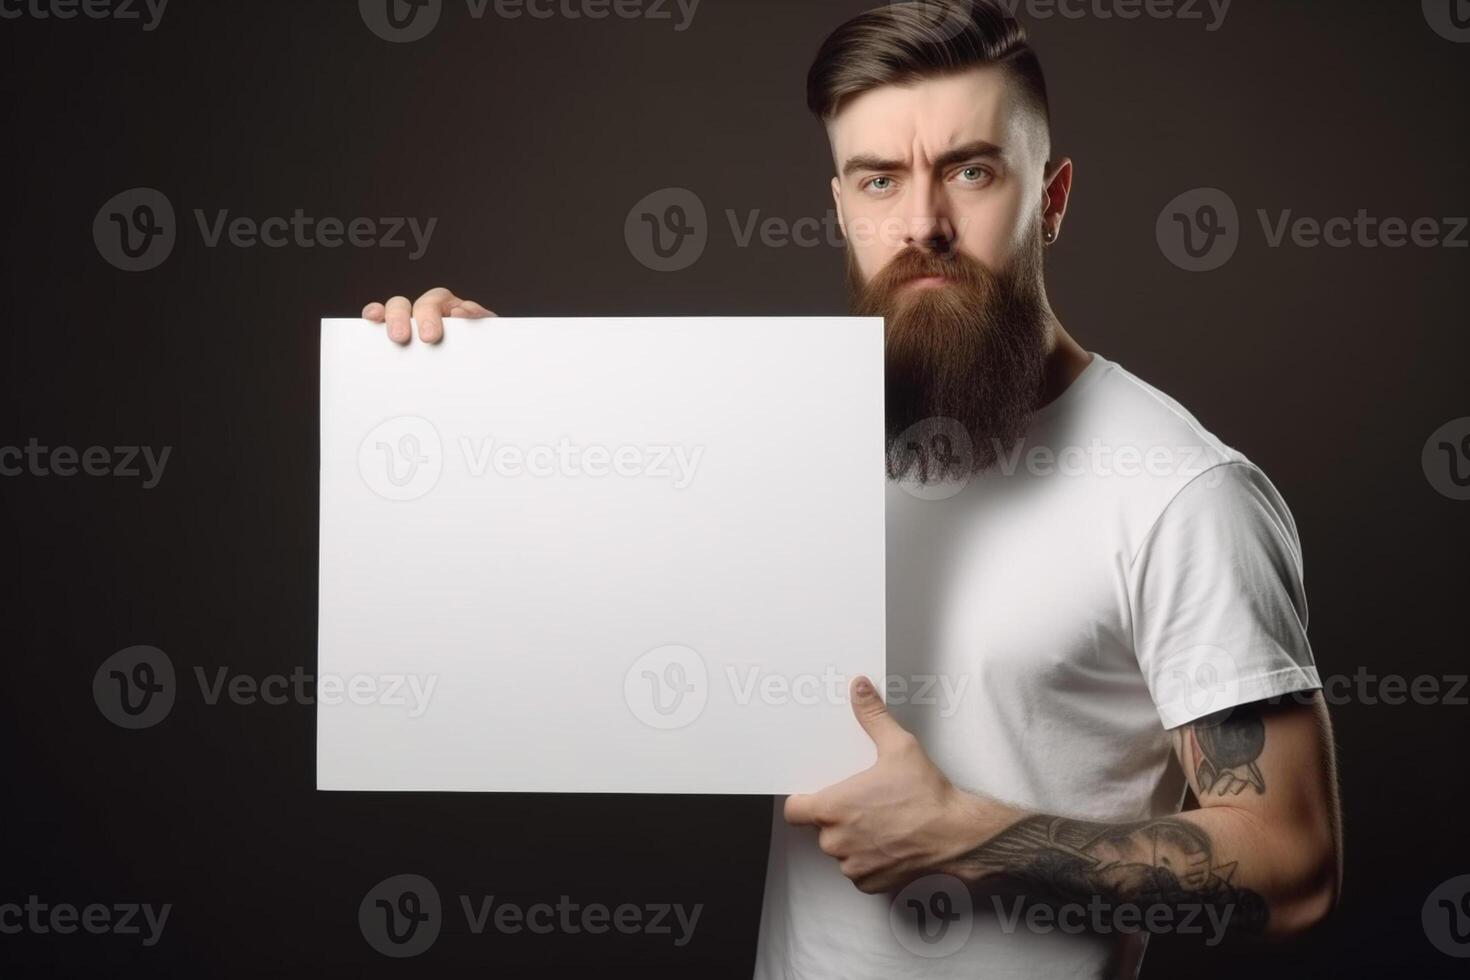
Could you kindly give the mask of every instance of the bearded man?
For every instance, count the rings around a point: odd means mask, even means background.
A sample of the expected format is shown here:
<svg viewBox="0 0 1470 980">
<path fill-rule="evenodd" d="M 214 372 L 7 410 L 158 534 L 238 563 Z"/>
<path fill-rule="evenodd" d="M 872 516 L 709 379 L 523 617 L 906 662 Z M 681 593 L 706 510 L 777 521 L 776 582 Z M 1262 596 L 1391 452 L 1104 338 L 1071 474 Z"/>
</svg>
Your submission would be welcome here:
<svg viewBox="0 0 1470 980">
<path fill-rule="evenodd" d="M 1043 254 L 1060 234 L 1073 181 L 1073 161 L 1053 154 L 1045 77 L 1022 28 L 993 0 L 884 5 L 842 25 L 821 45 L 808 77 L 808 105 L 825 126 L 835 165 L 832 193 L 846 239 L 854 312 L 885 317 L 888 449 L 888 668 L 905 690 L 965 691 L 960 703 L 883 696 L 863 677 L 850 690 L 855 714 L 878 748 L 876 765 L 828 789 L 776 801 L 755 973 L 761 978 L 1133 977 L 1151 931 L 1199 935 L 1202 953 L 1229 933 L 1287 937 L 1319 922 L 1337 901 L 1341 848 L 1330 728 L 1309 643 L 1299 541 L 1287 506 L 1258 467 L 1211 434 L 1175 400 L 1073 340 L 1047 303 Z M 364 310 L 397 343 L 442 339 L 444 318 L 494 315 L 438 288 L 412 303 L 402 295 Z M 1180 813 L 1188 788 L 1199 805 Z"/>
</svg>

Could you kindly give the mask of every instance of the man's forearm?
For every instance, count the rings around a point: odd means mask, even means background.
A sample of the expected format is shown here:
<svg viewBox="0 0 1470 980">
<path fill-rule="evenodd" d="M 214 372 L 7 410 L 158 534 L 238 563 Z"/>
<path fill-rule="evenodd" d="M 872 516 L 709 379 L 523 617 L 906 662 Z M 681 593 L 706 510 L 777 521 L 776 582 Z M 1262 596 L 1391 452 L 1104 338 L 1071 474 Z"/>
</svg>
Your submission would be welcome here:
<svg viewBox="0 0 1470 980">
<path fill-rule="evenodd" d="M 1017 889 L 1031 899 L 1060 904 L 1135 906 L 1141 910 L 1166 929 L 1189 916 L 1205 913 L 1233 934 L 1289 934 L 1319 920 L 1334 899 L 1334 864 L 1314 846 L 1282 839 L 1278 832 L 1267 832 L 1250 814 L 1227 807 L 1214 807 L 1178 816 L 1128 823 L 1100 823 L 1039 814 L 1026 814 L 977 797 L 969 797 L 970 826 L 1003 826 L 941 868 L 986 891 Z"/>
</svg>

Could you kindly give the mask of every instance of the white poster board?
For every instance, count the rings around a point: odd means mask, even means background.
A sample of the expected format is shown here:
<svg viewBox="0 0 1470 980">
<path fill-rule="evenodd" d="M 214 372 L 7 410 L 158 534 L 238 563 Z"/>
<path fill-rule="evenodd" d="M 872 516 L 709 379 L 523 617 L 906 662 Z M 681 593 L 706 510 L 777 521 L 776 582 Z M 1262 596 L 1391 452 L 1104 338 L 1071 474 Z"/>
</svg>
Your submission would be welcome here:
<svg viewBox="0 0 1470 980">
<path fill-rule="evenodd" d="M 756 794 L 814 791 L 871 765 L 875 754 L 847 704 L 847 683 L 859 673 L 883 677 L 885 621 L 882 321 L 874 318 L 506 318 L 448 322 L 442 344 L 395 346 L 380 326 L 360 320 L 323 320 L 321 356 L 320 589 L 317 769 L 318 789 Z"/>
</svg>

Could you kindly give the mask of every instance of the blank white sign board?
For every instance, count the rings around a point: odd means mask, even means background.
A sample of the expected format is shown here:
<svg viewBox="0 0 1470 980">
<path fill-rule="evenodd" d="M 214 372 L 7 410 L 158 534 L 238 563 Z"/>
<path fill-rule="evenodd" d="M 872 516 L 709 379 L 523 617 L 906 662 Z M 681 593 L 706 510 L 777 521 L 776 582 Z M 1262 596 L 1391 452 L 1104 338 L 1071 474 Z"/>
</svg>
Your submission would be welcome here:
<svg viewBox="0 0 1470 980">
<path fill-rule="evenodd" d="M 441 345 L 393 345 L 382 326 L 359 320 L 323 320 L 321 356 L 320 589 L 317 788 L 351 790 L 785 794 L 817 790 L 871 765 L 876 756 L 847 703 L 847 683 L 859 673 L 881 680 L 885 664 L 883 338 L 880 318 L 775 318 L 451 319 Z"/>
</svg>

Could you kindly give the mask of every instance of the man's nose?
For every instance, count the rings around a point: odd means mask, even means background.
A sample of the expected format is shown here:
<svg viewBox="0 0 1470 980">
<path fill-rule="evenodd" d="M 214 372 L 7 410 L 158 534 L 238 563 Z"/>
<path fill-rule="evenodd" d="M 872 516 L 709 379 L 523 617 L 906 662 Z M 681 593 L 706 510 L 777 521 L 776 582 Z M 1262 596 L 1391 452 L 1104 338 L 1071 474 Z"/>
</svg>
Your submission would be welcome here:
<svg viewBox="0 0 1470 980">
<path fill-rule="evenodd" d="M 917 247 L 939 253 L 947 253 L 954 245 L 954 228 L 948 212 L 947 203 L 938 185 L 931 181 L 917 183 L 909 202 L 909 212 L 906 216 L 905 239 L 903 244 L 907 247 Z"/>
</svg>

